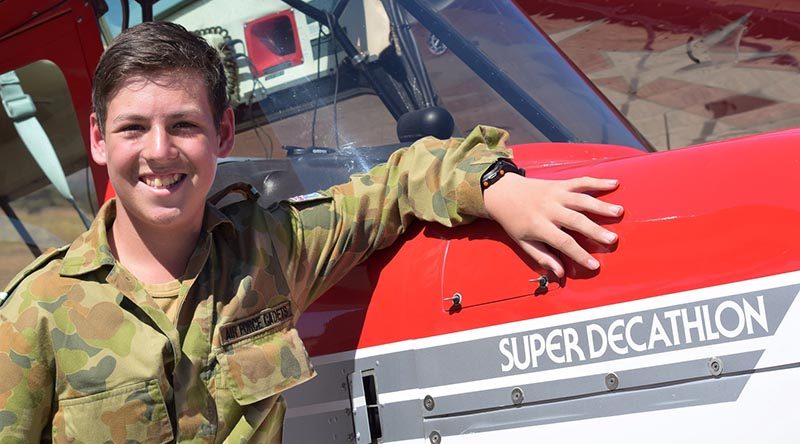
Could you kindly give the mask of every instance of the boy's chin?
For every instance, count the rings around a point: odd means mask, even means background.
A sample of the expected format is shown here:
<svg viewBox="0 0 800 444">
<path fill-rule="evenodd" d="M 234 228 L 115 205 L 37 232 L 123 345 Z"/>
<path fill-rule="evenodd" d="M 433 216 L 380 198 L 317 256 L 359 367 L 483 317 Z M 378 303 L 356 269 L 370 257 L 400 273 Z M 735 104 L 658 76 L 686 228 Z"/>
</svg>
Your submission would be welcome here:
<svg viewBox="0 0 800 444">
<path fill-rule="evenodd" d="M 178 207 L 151 207 L 149 208 L 141 208 L 137 215 L 137 219 L 145 225 L 155 228 L 183 229 L 190 228 L 202 221 L 202 210 L 189 212 L 187 209 Z"/>
</svg>

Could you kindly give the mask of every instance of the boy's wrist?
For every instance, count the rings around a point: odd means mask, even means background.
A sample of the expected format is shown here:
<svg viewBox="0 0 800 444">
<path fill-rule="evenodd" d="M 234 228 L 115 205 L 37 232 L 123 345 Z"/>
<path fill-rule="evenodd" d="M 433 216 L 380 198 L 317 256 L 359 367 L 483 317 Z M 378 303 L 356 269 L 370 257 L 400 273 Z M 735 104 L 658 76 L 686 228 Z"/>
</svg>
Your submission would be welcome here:
<svg viewBox="0 0 800 444">
<path fill-rule="evenodd" d="M 487 214 L 490 219 L 496 220 L 496 215 L 503 210 L 503 208 L 509 200 L 509 196 L 519 190 L 520 183 L 526 180 L 523 176 L 516 174 L 505 174 L 490 186 L 483 191 L 484 206 Z"/>
<path fill-rule="evenodd" d="M 501 179 L 507 174 L 513 174 L 525 177 L 525 169 L 520 168 L 509 159 L 502 158 L 499 159 L 488 168 L 481 177 L 481 191 L 484 192 L 495 183 Z"/>
</svg>

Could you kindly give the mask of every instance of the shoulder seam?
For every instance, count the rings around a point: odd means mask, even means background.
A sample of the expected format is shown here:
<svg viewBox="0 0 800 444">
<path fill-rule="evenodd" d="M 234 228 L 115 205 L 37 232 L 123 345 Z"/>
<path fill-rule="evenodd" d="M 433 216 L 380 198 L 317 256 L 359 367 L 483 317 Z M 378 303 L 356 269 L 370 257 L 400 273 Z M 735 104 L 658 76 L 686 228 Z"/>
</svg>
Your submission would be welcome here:
<svg viewBox="0 0 800 444">
<path fill-rule="evenodd" d="M 37 258 L 30 264 L 15 276 L 11 280 L 0 294 L 5 293 L 6 297 L 0 300 L 0 306 L 24 279 L 39 270 L 57 256 L 65 254 L 70 245 L 66 245 L 61 247 L 50 250 L 46 252 Z"/>
</svg>

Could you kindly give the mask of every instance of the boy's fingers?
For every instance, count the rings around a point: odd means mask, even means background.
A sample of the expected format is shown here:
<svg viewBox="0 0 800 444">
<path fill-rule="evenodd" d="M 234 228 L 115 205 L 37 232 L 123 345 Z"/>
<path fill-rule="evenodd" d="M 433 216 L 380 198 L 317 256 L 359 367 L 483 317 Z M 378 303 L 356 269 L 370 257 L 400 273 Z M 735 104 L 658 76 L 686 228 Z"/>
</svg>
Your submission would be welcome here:
<svg viewBox="0 0 800 444">
<path fill-rule="evenodd" d="M 535 242 L 520 241 L 520 245 L 525 252 L 530 256 L 541 266 L 552 271 L 559 278 L 563 277 L 564 273 L 564 269 L 559 259 L 549 251 L 546 246 L 540 242 Z"/>
<path fill-rule="evenodd" d="M 582 213 L 570 210 L 565 210 L 565 214 L 562 218 L 561 225 L 566 228 L 579 233 L 598 242 L 605 244 L 614 243 L 617 239 L 617 234 L 605 229 L 590 219 Z"/>
<path fill-rule="evenodd" d="M 552 227 L 552 231 L 548 232 L 543 239 L 543 240 L 554 248 L 560 251 L 577 263 L 591 270 L 599 269 L 599 262 L 595 259 L 586 251 L 581 247 L 573 237 L 556 227 Z"/>
<path fill-rule="evenodd" d="M 567 179 L 566 183 L 569 190 L 575 192 L 598 191 L 606 191 L 616 189 L 620 183 L 615 179 L 601 179 L 590 177 L 582 177 L 568 180 Z"/>
<path fill-rule="evenodd" d="M 583 193 L 572 193 L 566 206 L 572 210 L 589 212 L 600 215 L 615 217 L 621 216 L 624 210 L 622 206 L 608 203 Z"/>
</svg>

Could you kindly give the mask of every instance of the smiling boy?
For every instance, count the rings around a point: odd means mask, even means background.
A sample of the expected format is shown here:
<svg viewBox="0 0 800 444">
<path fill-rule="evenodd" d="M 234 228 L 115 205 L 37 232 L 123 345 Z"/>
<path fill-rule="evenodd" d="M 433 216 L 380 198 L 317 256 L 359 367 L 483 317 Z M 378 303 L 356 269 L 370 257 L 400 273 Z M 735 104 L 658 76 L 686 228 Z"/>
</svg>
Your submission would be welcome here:
<svg viewBox="0 0 800 444">
<path fill-rule="evenodd" d="M 503 131 L 479 126 L 467 138 L 443 141 L 428 138 L 394 154 L 387 163 L 303 202 L 284 202 L 263 210 L 251 198 L 219 209 L 205 202 L 215 175 L 217 159 L 229 155 L 234 143 L 234 116 L 225 96 L 225 75 L 215 49 L 175 24 L 147 23 L 124 32 L 104 53 L 95 76 L 91 133 L 92 159 L 106 167 L 117 197 L 102 207 L 91 228 L 68 246 L 46 254 L 17 276 L 5 290 L 10 294 L 0 313 L 0 435 L 9 441 L 148 442 L 280 442 L 285 405 L 279 393 L 315 375 L 294 325 L 304 309 L 373 251 L 388 246 L 417 218 L 451 226 L 466 223 L 477 217 L 492 217 L 539 263 L 562 277 L 563 265 L 546 245 L 556 248 L 586 268 L 597 269 L 600 264 L 560 228 L 565 227 L 608 245 L 617 238 L 581 213 L 587 211 L 606 216 L 619 216 L 623 208 L 597 200 L 583 192 L 614 190 L 616 181 L 586 178 L 564 181 L 541 181 L 509 173 L 482 191 L 481 178 L 500 159 L 510 158 Z"/>
</svg>

